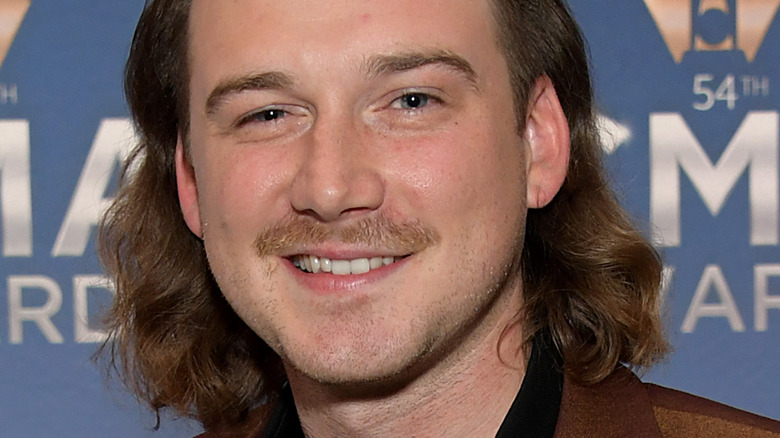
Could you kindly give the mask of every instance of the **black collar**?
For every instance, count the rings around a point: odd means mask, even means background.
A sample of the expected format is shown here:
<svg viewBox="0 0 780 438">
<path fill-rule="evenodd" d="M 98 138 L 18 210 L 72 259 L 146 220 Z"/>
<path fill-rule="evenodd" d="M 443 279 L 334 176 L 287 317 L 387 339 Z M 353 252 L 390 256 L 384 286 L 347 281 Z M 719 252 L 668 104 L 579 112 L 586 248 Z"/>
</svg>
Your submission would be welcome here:
<svg viewBox="0 0 780 438">
<path fill-rule="evenodd" d="M 560 371 L 556 359 L 556 355 L 545 333 L 535 337 L 531 355 L 529 359 L 524 379 L 520 389 L 495 438 L 529 437 L 552 438 L 555 431 L 561 401 L 563 385 L 563 375 Z"/>
<path fill-rule="evenodd" d="M 556 364 L 554 349 L 550 345 L 543 334 L 535 339 L 523 383 L 495 438 L 532 437 L 553 437 L 557 421 L 562 392 L 563 376 Z M 303 433 L 289 385 L 285 384 L 280 398 L 263 436 L 265 438 L 305 438 Z"/>
<path fill-rule="evenodd" d="M 268 424 L 263 434 L 263 438 L 305 438 L 300 422 L 294 402 L 291 390 L 287 381 L 284 386 L 280 397 Z"/>
</svg>

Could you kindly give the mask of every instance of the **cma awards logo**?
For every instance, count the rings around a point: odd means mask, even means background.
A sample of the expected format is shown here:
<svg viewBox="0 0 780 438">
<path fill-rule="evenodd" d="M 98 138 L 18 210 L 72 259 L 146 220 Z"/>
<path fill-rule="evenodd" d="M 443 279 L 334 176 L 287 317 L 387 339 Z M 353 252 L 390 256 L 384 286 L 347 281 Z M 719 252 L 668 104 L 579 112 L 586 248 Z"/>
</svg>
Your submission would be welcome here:
<svg viewBox="0 0 780 438">
<path fill-rule="evenodd" d="M 18 30 L 30 5 L 31 0 L 0 0 L 0 67 L 2 67 L 3 62 L 12 44 Z"/>
<path fill-rule="evenodd" d="M 644 0 L 646 5 L 658 27 L 676 63 L 680 63 L 688 51 L 722 51 L 741 50 L 745 55 L 748 62 L 752 62 L 763 41 L 780 5 L 780 0 L 732 0 L 736 8 L 731 8 L 729 0 L 699 0 L 696 9 L 693 0 Z M 735 24 L 732 29 L 713 38 L 708 38 L 694 28 L 694 8 L 698 18 L 720 14 L 725 16 Z"/>
</svg>

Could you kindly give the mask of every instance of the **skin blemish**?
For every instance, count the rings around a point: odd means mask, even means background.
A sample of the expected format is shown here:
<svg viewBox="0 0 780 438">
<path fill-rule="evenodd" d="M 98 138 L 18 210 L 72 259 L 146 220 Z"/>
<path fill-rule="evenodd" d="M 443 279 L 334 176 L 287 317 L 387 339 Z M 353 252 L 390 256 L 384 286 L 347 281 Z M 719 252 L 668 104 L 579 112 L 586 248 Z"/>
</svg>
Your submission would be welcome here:
<svg viewBox="0 0 780 438">
<path fill-rule="evenodd" d="M 371 18 L 371 14 L 367 13 L 365 13 L 360 15 L 360 20 L 361 24 L 365 24 L 369 22 Z"/>
</svg>

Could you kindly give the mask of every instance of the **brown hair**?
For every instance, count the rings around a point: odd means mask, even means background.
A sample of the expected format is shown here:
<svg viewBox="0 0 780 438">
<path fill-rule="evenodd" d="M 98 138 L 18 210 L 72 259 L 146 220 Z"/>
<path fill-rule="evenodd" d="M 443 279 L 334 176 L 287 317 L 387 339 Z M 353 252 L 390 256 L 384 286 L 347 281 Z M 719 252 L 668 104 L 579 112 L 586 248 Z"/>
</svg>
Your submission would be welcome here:
<svg viewBox="0 0 780 438">
<path fill-rule="evenodd" d="M 584 40 L 575 21 L 561 0 L 493 0 L 499 36 L 508 64 L 519 117 L 524 117 L 528 94 L 538 76 L 547 75 L 553 83 L 570 128 L 571 158 L 564 186 L 548 206 L 528 212 L 522 262 L 525 332 L 529 341 L 541 330 L 548 330 L 563 359 L 564 368 L 569 376 L 583 383 L 594 383 L 604 379 L 620 361 L 642 369 L 648 367 L 661 358 L 668 349 L 659 315 L 661 272 L 661 261 L 656 251 L 633 226 L 606 180 L 594 110 L 593 96 Z"/>
<path fill-rule="evenodd" d="M 104 345 L 129 386 L 156 410 L 166 407 L 199 420 L 208 428 L 236 422 L 252 407 L 275 393 L 284 377 L 277 355 L 231 310 L 211 275 L 202 242 L 188 230 L 179 210 L 173 157 L 178 134 L 188 135 L 187 35 L 190 0 L 154 0 L 145 8 L 137 27 L 126 69 L 126 94 L 141 141 L 127 162 L 118 194 L 102 221 L 99 233 L 100 258 L 116 283 L 117 297 L 106 322 L 114 340 Z M 666 351 L 658 310 L 661 264 L 655 251 L 632 226 L 605 180 L 594 116 L 585 45 L 574 20 L 561 0 L 493 0 L 498 34 L 510 71 L 519 121 L 524 120 L 527 99 L 537 77 L 550 76 L 570 125 L 572 151 L 568 175 L 560 192 L 546 208 L 529 211 L 522 263 L 525 305 L 521 312 L 528 341 L 541 331 L 546 329 L 562 357 L 566 374 L 579 381 L 592 384 L 606 377 L 620 361 L 638 367 L 649 366 Z"/>
</svg>

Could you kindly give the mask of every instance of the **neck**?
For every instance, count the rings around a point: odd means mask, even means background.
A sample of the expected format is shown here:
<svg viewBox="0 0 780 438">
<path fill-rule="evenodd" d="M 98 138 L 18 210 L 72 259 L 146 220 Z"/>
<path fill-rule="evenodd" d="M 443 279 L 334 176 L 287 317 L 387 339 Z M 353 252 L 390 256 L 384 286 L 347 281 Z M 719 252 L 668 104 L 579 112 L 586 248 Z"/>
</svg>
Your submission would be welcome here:
<svg viewBox="0 0 780 438">
<path fill-rule="evenodd" d="M 457 349 L 435 365 L 401 385 L 394 385 L 392 390 L 377 390 L 378 386 L 346 389 L 341 386 L 323 385 L 288 368 L 288 375 L 303 429 L 309 438 L 399 436 L 495 436 L 524 379 L 526 359 L 521 353 L 522 335 L 520 324 L 511 322 L 514 315 L 487 317 L 490 328 L 461 343 Z M 499 309 L 519 309 L 519 303 L 505 302 L 495 307 Z M 505 301 L 517 301 L 517 297 L 510 297 Z"/>
</svg>

